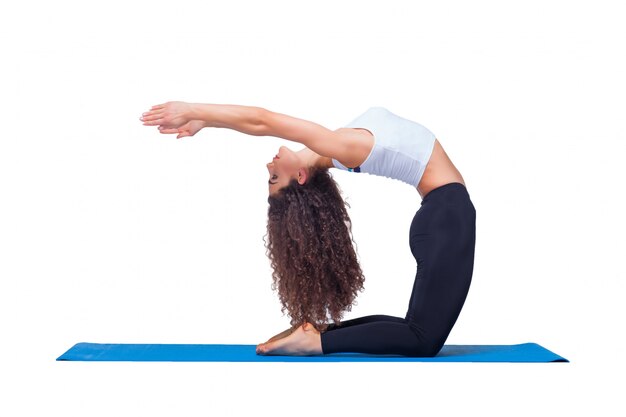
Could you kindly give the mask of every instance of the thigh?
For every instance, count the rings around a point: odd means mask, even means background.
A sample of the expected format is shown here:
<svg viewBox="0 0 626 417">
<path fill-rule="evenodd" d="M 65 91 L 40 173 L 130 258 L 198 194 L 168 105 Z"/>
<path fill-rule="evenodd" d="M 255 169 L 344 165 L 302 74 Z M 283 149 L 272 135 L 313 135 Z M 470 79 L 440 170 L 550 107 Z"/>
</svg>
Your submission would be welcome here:
<svg viewBox="0 0 626 417">
<path fill-rule="evenodd" d="M 418 263 L 417 272 L 406 318 L 412 329 L 420 335 L 436 343 L 443 344 L 454 324 L 465 301 L 471 281 L 473 269 L 475 236 L 475 211 L 468 199 L 467 203 L 459 204 L 439 204 L 430 206 L 414 219 L 411 230 L 411 249 Z"/>
</svg>

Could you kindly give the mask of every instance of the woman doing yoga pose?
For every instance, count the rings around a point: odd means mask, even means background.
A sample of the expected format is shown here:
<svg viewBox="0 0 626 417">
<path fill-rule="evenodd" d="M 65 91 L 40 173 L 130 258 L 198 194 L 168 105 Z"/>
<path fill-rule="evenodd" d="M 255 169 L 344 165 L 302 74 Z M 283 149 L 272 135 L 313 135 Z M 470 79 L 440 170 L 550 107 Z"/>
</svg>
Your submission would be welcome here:
<svg viewBox="0 0 626 417">
<path fill-rule="evenodd" d="M 462 177 L 434 135 L 422 125 L 399 116 L 382 107 L 372 107 L 343 128 L 331 130 L 312 122 L 251 106 L 167 102 L 154 106 L 139 118 L 146 126 L 157 126 L 162 134 L 176 134 L 178 138 L 192 136 L 205 127 L 230 128 L 249 135 L 280 137 L 306 146 L 296 153 L 283 145 L 267 167 L 269 174 L 268 220 L 266 246 L 273 271 L 273 286 L 277 291 L 284 311 L 290 315 L 292 327 L 257 346 L 257 354 L 307 355 L 346 352 L 416 356 L 435 356 L 442 347 L 459 315 L 469 290 L 473 272 L 475 240 L 475 210 Z M 350 310 L 358 292 L 362 290 L 364 279 L 352 242 L 350 219 L 336 183 L 329 172 L 330 168 L 383 176 L 403 181 L 417 190 L 422 200 L 409 228 L 409 245 L 417 263 L 416 274 L 405 318 L 377 314 L 341 322 L 343 313 Z M 380 220 L 384 221 L 385 213 L 379 213 Z"/>
</svg>

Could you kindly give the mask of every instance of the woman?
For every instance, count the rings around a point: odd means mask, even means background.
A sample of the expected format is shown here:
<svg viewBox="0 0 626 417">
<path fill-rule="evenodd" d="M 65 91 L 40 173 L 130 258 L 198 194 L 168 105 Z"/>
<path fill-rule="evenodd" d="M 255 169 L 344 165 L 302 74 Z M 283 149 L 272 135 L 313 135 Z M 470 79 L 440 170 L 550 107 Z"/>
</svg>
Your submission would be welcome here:
<svg viewBox="0 0 626 417">
<path fill-rule="evenodd" d="M 249 135 L 278 137 L 304 144 L 305 148 L 296 153 L 283 146 L 267 167 L 269 174 L 269 196 L 267 248 L 274 272 L 273 279 L 283 307 L 290 314 L 292 327 L 257 346 L 257 354 L 307 355 L 346 352 L 416 356 L 435 356 L 442 347 L 459 315 L 469 289 L 473 271 L 475 239 L 475 211 L 462 177 L 434 135 L 423 126 L 380 107 L 372 107 L 345 127 L 333 131 L 312 122 L 250 106 L 203 104 L 170 102 L 154 106 L 140 117 L 145 126 L 157 126 L 162 134 L 177 134 L 177 138 L 192 136 L 204 127 L 217 127 L 233 129 Z M 363 276 L 352 245 L 350 220 L 336 184 L 328 172 L 330 168 L 380 175 L 403 181 L 415 188 L 423 200 L 412 221 L 409 236 L 411 250 L 417 262 L 417 270 L 406 318 L 381 315 L 369 316 L 341 322 L 343 312 L 349 310 L 357 294 L 363 288 Z"/>
</svg>

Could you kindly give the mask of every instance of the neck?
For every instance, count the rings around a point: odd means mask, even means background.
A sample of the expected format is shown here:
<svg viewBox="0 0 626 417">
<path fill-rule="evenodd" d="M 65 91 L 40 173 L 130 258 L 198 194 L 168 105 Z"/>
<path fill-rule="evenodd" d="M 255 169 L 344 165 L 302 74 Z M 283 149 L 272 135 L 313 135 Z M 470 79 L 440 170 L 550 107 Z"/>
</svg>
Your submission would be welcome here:
<svg viewBox="0 0 626 417">
<path fill-rule="evenodd" d="M 318 154 L 306 147 L 301 150 L 297 152 L 302 159 L 306 166 L 311 167 L 329 168 L 333 167 L 331 158 L 325 157 Z"/>
</svg>

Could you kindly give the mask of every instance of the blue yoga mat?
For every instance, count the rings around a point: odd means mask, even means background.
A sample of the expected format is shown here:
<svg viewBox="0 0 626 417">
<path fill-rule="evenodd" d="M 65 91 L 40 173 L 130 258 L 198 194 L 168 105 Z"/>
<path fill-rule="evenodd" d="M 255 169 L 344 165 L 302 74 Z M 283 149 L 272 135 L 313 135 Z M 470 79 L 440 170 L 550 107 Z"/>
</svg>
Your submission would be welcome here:
<svg viewBox="0 0 626 417">
<path fill-rule="evenodd" d="M 428 358 L 407 357 L 395 355 L 375 355 L 355 353 L 340 353 L 310 356 L 263 356 L 255 354 L 255 345 L 199 344 L 110 344 L 78 343 L 58 358 L 57 361 L 118 361 L 161 362 L 526 362 L 568 362 L 568 360 L 534 343 L 528 343 L 513 345 L 445 345 L 436 357 Z"/>
</svg>

